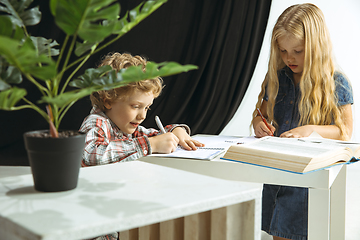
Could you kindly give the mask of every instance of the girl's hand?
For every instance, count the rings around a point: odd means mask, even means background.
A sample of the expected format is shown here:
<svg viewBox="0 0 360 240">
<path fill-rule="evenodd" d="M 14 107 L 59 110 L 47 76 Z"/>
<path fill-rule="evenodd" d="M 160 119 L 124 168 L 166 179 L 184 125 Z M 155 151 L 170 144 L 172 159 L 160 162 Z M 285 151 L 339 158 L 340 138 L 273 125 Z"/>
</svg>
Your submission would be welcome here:
<svg viewBox="0 0 360 240">
<path fill-rule="evenodd" d="M 153 153 L 170 153 L 175 151 L 179 142 L 179 140 L 177 136 L 176 136 L 172 133 L 169 132 L 167 133 L 151 137 L 149 137 L 149 140 L 152 150 Z"/>
<path fill-rule="evenodd" d="M 307 137 L 314 131 L 313 126 L 314 125 L 305 125 L 303 126 L 302 126 L 292 129 L 281 134 L 280 137 L 291 138 L 296 138 Z"/>
<path fill-rule="evenodd" d="M 262 137 L 269 136 L 273 136 L 273 134 L 275 131 L 276 130 L 274 126 L 268 123 L 269 128 L 270 126 L 270 131 L 264 122 L 262 120 L 260 116 L 257 116 L 254 120 L 253 124 L 254 128 L 254 132 L 256 136 L 257 137 L 261 138 Z"/>
<path fill-rule="evenodd" d="M 176 127 L 172 132 L 179 140 L 179 145 L 186 150 L 195 150 L 198 148 L 196 147 L 201 147 L 205 146 L 204 144 L 199 142 L 199 141 L 193 139 L 187 134 L 186 130 L 181 127 Z"/>
</svg>

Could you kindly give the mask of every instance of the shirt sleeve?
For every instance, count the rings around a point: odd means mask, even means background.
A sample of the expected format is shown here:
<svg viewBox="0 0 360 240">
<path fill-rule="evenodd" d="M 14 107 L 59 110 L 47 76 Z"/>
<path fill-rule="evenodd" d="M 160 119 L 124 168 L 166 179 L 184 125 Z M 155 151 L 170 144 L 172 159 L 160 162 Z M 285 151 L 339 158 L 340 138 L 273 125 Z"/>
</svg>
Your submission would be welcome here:
<svg viewBox="0 0 360 240">
<path fill-rule="evenodd" d="M 79 131 L 87 133 L 86 138 L 85 147 L 82 158 L 82 166 L 92 166 L 120 162 L 132 161 L 152 153 L 149 137 L 155 136 L 161 133 L 157 130 L 152 128 L 148 129 L 142 126 L 138 126 L 136 130 L 132 135 L 120 134 L 115 132 L 114 128 L 109 120 L 103 117 L 94 114 L 89 116 L 83 123 Z M 186 131 L 190 134 L 190 128 L 184 124 L 174 124 L 172 125 L 168 125 L 164 128 L 168 133 L 177 127 L 184 127 Z"/>
<path fill-rule="evenodd" d="M 353 96 L 353 92 L 352 87 L 350 83 L 343 74 L 339 73 L 335 73 L 334 76 L 336 88 L 336 94 L 339 107 L 347 104 L 352 104 L 354 103 Z"/>
<path fill-rule="evenodd" d="M 92 118 L 84 122 L 80 130 L 87 133 L 84 152 L 82 158 L 82 166 L 90 166 L 106 164 L 118 162 L 132 161 L 142 157 L 150 153 L 151 152 L 150 143 L 147 136 L 145 135 L 134 138 L 129 138 L 125 136 L 122 138 L 117 137 L 109 121 L 103 118 Z"/>
</svg>

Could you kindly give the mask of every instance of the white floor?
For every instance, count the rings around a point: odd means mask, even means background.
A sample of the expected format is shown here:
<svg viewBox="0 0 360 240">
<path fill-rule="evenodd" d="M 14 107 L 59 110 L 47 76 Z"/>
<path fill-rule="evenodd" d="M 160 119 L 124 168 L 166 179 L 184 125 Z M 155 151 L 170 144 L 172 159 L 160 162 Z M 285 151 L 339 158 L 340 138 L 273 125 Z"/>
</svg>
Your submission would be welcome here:
<svg viewBox="0 0 360 240">
<path fill-rule="evenodd" d="M 356 164 L 349 165 L 347 169 L 347 190 L 346 213 L 346 230 L 345 236 L 346 234 L 345 240 L 360 240 L 360 163 L 354 163 Z M 272 237 L 268 235 L 264 232 L 262 232 L 261 240 L 272 240 Z"/>
</svg>

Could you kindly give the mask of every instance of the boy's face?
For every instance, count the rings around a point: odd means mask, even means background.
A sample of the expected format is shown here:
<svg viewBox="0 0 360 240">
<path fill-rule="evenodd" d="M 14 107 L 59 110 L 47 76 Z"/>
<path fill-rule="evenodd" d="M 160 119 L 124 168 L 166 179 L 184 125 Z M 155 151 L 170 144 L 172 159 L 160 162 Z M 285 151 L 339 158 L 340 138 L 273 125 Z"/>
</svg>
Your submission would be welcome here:
<svg viewBox="0 0 360 240">
<path fill-rule="evenodd" d="M 139 124 L 141 124 L 146 117 L 147 112 L 152 104 L 154 99 L 153 92 L 143 92 L 136 89 L 133 94 L 126 98 L 117 100 L 111 104 L 107 103 L 105 105 L 106 109 L 105 113 L 120 129 L 122 131 L 127 134 L 131 134 L 135 131 Z"/>
<path fill-rule="evenodd" d="M 298 74 L 300 77 L 303 71 L 304 63 L 305 50 L 304 41 L 299 40 L 292 36 L 285 36 L 283 37 L 278 38 L 278 43 L 280 54 L 284 63 L 293 71 L 294 75 Z"/>
</svg>

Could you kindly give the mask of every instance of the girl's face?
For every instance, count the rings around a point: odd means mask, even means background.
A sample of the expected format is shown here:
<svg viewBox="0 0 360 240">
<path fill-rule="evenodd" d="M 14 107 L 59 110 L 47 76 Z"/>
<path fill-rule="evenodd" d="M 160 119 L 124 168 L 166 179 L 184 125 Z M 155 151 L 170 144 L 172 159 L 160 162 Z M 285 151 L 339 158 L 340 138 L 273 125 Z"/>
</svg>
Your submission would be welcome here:
<svg viewBox="0 0 360 240">
<path fill-rule="evenodd" d="M 281 57 L 284 63 L 293 71 L 294 75 L 294 78 L 297 74 L 297 77 L 301 76 L 303 71 L 304 63 L 305 49 L 304 42 L 303 40 L 299 40 L 292 36 L 284 36 L 277 39 L 279 49 Z"/>
<path fill-rule="evenodd" d="M 141 124 L 146 117 L 147 112 L 152 104 L 154 99 L 154 96 L 152 92 L 143 92 L 139 90 L 135 90 L 134 93 L 127 98 L 117 100 L 111 104 L 107 103 L 104 104 L 107 110 L 105 112 L 108 117 L 120 128 L 120 130 L 127 134 L 131 134 L 135 131 L 139 124 Z"/>
</svg>

